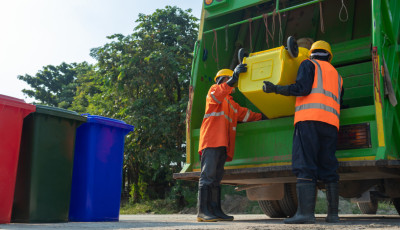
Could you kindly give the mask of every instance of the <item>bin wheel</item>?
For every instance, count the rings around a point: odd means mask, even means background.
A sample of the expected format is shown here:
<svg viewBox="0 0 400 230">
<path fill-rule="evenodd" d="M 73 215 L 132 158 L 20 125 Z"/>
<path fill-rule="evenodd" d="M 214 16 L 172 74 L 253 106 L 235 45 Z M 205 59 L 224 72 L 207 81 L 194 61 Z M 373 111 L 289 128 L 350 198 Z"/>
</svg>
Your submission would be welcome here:
<svg viewBox="0 0 400 230">
<path fill-rule="evenodd" d="M 378 207 L 378 201 L 375 199 L 371 198 L 371 202 L 357 202 L 357 204 L 360 210 L 363 214 L 376 214 Z"/>
<path fill-rule="evenodd" d="M 243 61 L 244 57 L 248 57 L 249 56 L 245 49 L 244 48 L 240 48 L 238 52 L 238 60 L 240 65 Z"/>
<path fill-rule="evenodd" d="M 298 50 L 298 45 L 296 40 L 293 36 L 289 36 L 287 40 L 287 47 L 286 47 L 288 51 L 290 56 L 293 58 L 294 58 L 298 57 L 299 49 Z"/>
</svg>

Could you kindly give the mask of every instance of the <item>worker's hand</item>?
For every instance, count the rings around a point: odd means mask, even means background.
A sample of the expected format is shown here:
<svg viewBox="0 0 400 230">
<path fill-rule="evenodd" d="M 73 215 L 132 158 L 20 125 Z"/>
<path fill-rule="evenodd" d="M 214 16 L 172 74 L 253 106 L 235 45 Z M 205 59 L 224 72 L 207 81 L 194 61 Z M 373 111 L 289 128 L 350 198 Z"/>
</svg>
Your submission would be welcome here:
<svg viewBox="0 0 400 230">
<path fill-rule="evenodd" d="M 264 92 L 267 93 L 276 93 L 276 85 L 275 85 L 272 83 L 268 81 L 263 81 L 264 84 L 263 87 L 262 86 Z"/>
<path fill-rule="evenodd" d="M 239 65 L 238 64 L 234 70 L 233 76 L 234 75 L 240 76 L 239 75 L 239 74 L 247 71 L 247 64 L 240 64 Z"/>
<path fill-rule="evenodd" d="M 247 71 L 247 64 L 239 64 L 239 66 L 238 64 L 234 70 L 232 77 L 227 81 L 227 83 L 230 87 L 234 87 L 238 81 L 239 74 Z"/>
</svg>

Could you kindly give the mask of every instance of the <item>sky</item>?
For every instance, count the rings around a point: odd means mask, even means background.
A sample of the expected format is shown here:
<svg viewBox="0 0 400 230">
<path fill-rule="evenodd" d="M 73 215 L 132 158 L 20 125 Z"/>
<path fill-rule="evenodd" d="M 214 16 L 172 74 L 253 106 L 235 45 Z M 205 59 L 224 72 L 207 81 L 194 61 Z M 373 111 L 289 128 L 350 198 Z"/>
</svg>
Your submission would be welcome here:
<svg viewBox="0 0 400 230">
<path fill-rule="evenodd" d="M 90 57 L 90 49 L 101 46 L 109 42 L 106 37 L 117 33 L 127 35 L 132 33 L 139 13 L 152 14 L 156 9 L 165 8 L 166 5 L 177 6 L 185 10 L 191 8 L 195 17 L 200 18 L 202 4 L 202 0 L 82 0 L 0 0 L 0 94 L 23 99 L 28 103 L 34 100 L 23 96 L 22 89 L 30 87 L 24 82 L 17 79 L 17 75 L 35 75 L 43 66 L 52 65 L 59 65 L 63 62 L 69 63 L 86 61 L 90 63 L 95 63 L 94 59 Z"/>
</svg>

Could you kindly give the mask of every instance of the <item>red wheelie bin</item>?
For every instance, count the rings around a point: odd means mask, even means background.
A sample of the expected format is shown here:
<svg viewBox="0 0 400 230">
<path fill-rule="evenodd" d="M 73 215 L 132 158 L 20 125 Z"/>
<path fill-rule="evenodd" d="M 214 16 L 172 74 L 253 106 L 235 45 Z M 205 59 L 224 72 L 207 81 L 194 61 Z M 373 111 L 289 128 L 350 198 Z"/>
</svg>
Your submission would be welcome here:
<svg viewBox="0 0 400 230">
<path fill-rule="evenodd" d="M 3 95 L 0 95 L 0 224 L 6 223 L 10 223 L 13 201 L 19 153 L 23 119 L 30 113 L 35 111 L 35 106 L 24 102 L 23 100 Z"/>
</svg>

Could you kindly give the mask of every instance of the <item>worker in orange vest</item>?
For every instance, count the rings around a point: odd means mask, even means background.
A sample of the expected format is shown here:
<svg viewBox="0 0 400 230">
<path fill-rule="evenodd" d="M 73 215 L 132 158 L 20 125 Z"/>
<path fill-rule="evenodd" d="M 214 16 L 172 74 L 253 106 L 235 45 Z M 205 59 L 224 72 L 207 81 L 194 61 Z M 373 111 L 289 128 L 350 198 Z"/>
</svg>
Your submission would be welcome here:
<svg viewBox="0 0 400 230">
<path fill-rule="evenodd" d="M 262 119 L 262 114 L 253 112 L 249 109 L 240 106 L 235 102 L 230 94 L 233 93 L 236 84 L 240 73 L 247 71 L 246 64 L 239 64 L 234 71 L 227 69 L 220 70 L 216 75 L 214 80 L 216 84 L 212 85 L 207 93 L 205 114 L 203 120 L 200 131 L 199 149 L 199 153 L 201 157 L 201 172 L 199 182 L 198 207 L 198 212 L 197 221 L 214 222 L 219 220 L 226 221 L 232 221 L 234 216 L 228 216 L 221 210 L 221 190 L 220 183 L 223 177 L 224 169 L 224 165 L 226 161 L 232 161 L 234 152 L 237 122 L 241 122 L 256 121 Z"/>
<path fill-rule="evenodd" d="M 338 163 L 335 153 L 339 126 L 340 107 L 343 94 L 343 82 L 342 78 L 334 67 L 330 63 L 333 57 L 330 45 L 324 41 L 314 42 L 309 52 L 311 59 L 304 60 L 299 67 L 295 84 L 284 86 L 276 85 L 264 80 L 263 91 L 267 93 L 275 93 L 287 96 L 297 96 L 296 99 L 294 121 L 295 127 L 293 140 L 292 159 L 292 170 L 297 178 L 297 186 L 298 208 L 294 217 L 283 220 L 288 224 L 296 224 L 315 223 L 315 216 L 314 216 L 316 196 L 316 180 L 324 182 L 327 190 L 328 212 L 326 219 L 327 222 L 339 222 L 338 211 L 338 185 L 339 177 L 337 173 Z"/>
</svg>

